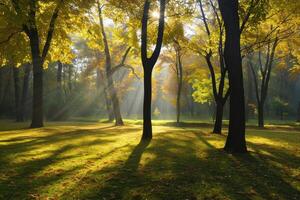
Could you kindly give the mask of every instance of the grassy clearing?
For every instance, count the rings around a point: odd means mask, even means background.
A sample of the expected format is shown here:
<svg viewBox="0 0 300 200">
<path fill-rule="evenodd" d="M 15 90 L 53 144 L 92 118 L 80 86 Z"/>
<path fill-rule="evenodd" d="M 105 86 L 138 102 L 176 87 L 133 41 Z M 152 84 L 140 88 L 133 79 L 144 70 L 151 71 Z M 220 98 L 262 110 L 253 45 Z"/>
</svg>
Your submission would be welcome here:
<svg viewBox="0 0 300 200">
<path fill-rule="evenodd" d="M 5 126 L 1 126 L 0 139 L 0 199 L 128 199 L 180 199 L 258 199 L 300 199 L 300 133 L 295 129 L 284 129 L 248 130 L 247 137 L 250 153 L 246 155 L 228 155 L 221 150 L 224 144 L 225 136 L 209 135 L 210 127 L 190 127 L 178 128 L 158 125 L 154 127 L 154 138 L 151 143 L 139 143 L 141 132 L 141 125 L 132 124 L 122 127 L 115 127 L 111 124 L 105 123 L 61 123 L 49 124 L 44 128 L 31 130 L 23 128 L 29 124 L 19 124 L 16 130 L 12 130 L 15 125 L 5 122 Z"/>
</svg>

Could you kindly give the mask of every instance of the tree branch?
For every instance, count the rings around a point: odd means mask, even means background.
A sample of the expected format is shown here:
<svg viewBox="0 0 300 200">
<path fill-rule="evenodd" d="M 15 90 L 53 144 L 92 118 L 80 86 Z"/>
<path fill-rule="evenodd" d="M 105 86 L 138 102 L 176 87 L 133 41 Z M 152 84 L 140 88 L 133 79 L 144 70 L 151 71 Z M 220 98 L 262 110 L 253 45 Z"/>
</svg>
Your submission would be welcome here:
<svg viewBox="0 0 300 200">
<path fill-rule="evenodd" d="M 0 45 L 1 45 L 10 41 L 13 36 L 17 34 L 23 32 L 19 30 L 17 31 L 16 31 L 10 34 L 5 40 L 1 41 L 0 40 Z"/>
<path fill-rule="evenodd" d="M 52 15 L 49 26 L 47 36 L 47 38 L 43 49 L 41 59 L 42 57 L 42 63 L 44 62 L 50 47 L 51 42 L 53 37 L 53 35 L 55 28 L 55 24 L 58 17 L 58 14 L 60 10 L 61 6 L 63 2 L 63 0 L 60 0 L 57 5 Z"/>
</svg>

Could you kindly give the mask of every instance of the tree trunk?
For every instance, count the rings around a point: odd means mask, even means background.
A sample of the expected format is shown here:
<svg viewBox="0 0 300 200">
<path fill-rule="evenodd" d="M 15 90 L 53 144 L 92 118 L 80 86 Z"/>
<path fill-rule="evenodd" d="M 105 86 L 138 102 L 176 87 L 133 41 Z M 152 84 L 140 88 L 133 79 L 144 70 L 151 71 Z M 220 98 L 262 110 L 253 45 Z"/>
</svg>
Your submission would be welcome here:
<svg viewBox="0 0 300 200">
<path fill-rule="evenodd" d="M 32 117 L 31 128 L 38 128 L 43 127 L 43 68 L 42 59 L 40 55 L 39 42 L 38 34 L 37 31 L 32 31 L 30 35 L 31 52 L 32 56 L 33 66 L 33 100 Z"/>
<path fill-rule="evenodd" d="M 245 136 L 245 102 L 243 82 L 242 63 L 240 47 L 240 29 L 239 25 L 238 4 L 239 6 L 238 0 L 218 0 L 219 5 L 222 17 L 224 21 L 225 28 L 226 34 L 224 54 L 225 62 L 228 69 L 229 85 L 231 91 L 230 94 L 230 117 L 228 135 L 226 143 L 224 148 L 226 152 L 235 153 L 243 153 L 247 151 Z"/>
<path fill-rule="evenodd" d="M 25 64 L 24 66 L 24 70 L 23 85 L 22 96 L 20 108 L 20 119 L 21 121 L 25 121 L 25 116 L 27 104 L 28 93 L 29 89 L 29 81 L 31 68 L 31 64 Z"/>
<path fill-rule="evenodd" d="M 144 96 L 143 113 L 143 117 L 144 121 L 143 126 L 143 131 L 142 140 L 151 140 L 152 138 L 152 129 L 151 114 L 151 110 L 152 92 L 152 70 L 149 70 L 144 72 Z"/>
<path fill-rule="evenodd" d="M 260 103 L 258 103 L 258 125 L 260 128 L 264 128 L 264 103 L 262 102 Z"/>
<path fill-rule="evenodd" d="M 221 102 L 217 102 L 216 105 L 216 113 L 215 122 L 214 126 L 213 133 L 217 134 L 221 134 L 222 132 L 222 126 L 223 118 L 224 104 Z"/>
<path fill-rule="evenodd" d="M 14 84 L 14 95 L 15 99 L 14 97 L 15 103 L 15 114 L 16 120 L 17 122 L 21 122 L 22 120 L 20 118 L 20 75 L 19 77 L 20 73 L 19 74 L 20 70 L 19 68 L 14 66 L 13 68 Z"/>
<path fill-rule="evenodd" d="M 143 117 L 143 131 L 142 140 L 152 140 L 152 132 L 151 113 L 151 109 L 152 87 L 152 72 L 155 65 L 159 57 L 162 45 L 164 32 L 165 15 L 165 11 L 166 1 L 164 0 L 160 0 L 160 14 L 158 32 L 156 44 L 154 51 L 150 58 L 148 56 L 148 45 L 147 47 L 148 35 L 147 31 L 148 29 L 148 24 L 150 5 L 151 4 L 149 0 L 145 0 L 144 9 L 142 21 L 141 42 L 141 55 L 144 72 L 144 94 Z"/>
<path fill-rule="evenodd" d="M 103 40 L 106 59 L 106 72 L 108 89 L 109 93 L 112 103 L 113 111 L 115 119 L 115 124 L 116 126 L 120 126 L 124 125 L 121 114 L 120 108 L 119 101 L 114 84 L 114 82 L 112 76 L 112 70 L 111 57 L 108 43 L 104 26 L 102 14 L 102 9 L 98 0 L 98 11 L 100 24 L 101 28 L 102 38 Z"/>
<path fill-rule="evenodd" d="M 177 109 L 176 108 L 177 114 L 177 124 L 178 126 L 180 122 L 181 108 L 181 96 L 183 80 L 183 71 L 182 67 L 181 58 L 180 52 L 177 53 L 178 59 L 177 57 L 178 61 L 177 65 L 178 73 L 178 84 L 176 104 L 177 105 L 176 107 Z"/>
<path fill-rule="evenodd" d="M 112 102 L 109 96 L 107 91 L 105 91 L 105 97 L 106 105 L 108 116 L 108 122 L 113 122 L 115 118 L 114 116 L 114 112 L 112 108 Z"/>
</svg>

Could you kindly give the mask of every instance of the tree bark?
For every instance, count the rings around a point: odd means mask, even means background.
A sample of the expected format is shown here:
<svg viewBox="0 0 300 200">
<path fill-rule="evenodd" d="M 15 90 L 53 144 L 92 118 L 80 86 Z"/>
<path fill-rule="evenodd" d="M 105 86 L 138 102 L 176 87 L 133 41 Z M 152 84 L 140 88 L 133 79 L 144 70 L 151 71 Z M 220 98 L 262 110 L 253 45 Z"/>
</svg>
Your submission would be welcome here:
<svg viewBox="0 0 300 200">
<path fill-rule="evenodd" d="M 21 121 L 25 121 L 25 116 L 26 110 L 28 99 L 29 83 L 30 74 L 31 70 L 31 63 L 30 65 L 29 63 L 24 65 L 24 71 L 23 84 L 22 95 L 20 113 L 20 119 Z"/>
<path fill-rule="evenodd" d="M 216 114 L 214 126 L 213 133 L 217 134 L 221 134 L 222 132 L 222 124 L 223 120 L 224 104 L 221 102 L 217 102 L 216 105 Z"/>
<path fill-rule="evenodd" d="M 245 102 L 243 82 L 242 63 L 240 47 L 240 31 L 239 22 L 238 7 L 239 5 L 238 0 L 218 0 L 219 6 L 224 23 L 225 27 L 226 37 L 225 41 L 224 56 L 225 62 L 228 69 L 229 84 L 230 90 L 230 117 L 228 135 L 224 150 L 231 153 L 243 153 L 247 152 L 246 142 L 245 137 Z"/>
<path fill-rule="evenodd" d="M 32 117 L 31 128 L 36 128 L 43 127 L 43 68 L 42 59 L 40 55 L 39 40 L 38 33 L 36 29 L 32 30 L 31 29 L 29 36 L 30 36 L 30 40 L 31 52 L 33 64 L 33 98 Z"/>
<path fill-rule="evenodd" d="M 151 114 L 152 114 L 151 110 L 152 92 L 152 70 L 150 70 L 144 72 L 144 95 L 143 114 L 143 121 L 144 119 L 143 127 L 143 131 L 142 140 L 147 140 L 152 139 L 152 125 Z"/>
<path fill-rule="evenodd" d="M 260 102 L 258 105 L 258 125 L 260 128 L 264 128 L 264 102 Z"/>
<path fill-rule="evenodd" d="M 22 120 L 20 118 L 20 86 L 21 88 L 20 83 L 20 68 L 15 66 L 13 68 L 14 84 L 14 95 L 15 99 L 14 97 L 15 103 L 15 114 L 16 120 L 17 122 L 21 122 Z"/>
</svg>

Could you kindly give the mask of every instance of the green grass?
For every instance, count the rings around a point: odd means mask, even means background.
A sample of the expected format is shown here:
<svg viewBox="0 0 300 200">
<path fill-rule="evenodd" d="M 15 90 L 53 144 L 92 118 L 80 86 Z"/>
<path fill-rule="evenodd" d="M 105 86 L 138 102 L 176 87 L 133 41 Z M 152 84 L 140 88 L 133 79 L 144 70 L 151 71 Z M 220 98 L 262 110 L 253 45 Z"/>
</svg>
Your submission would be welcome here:
<svg viewBox="0 0 300 200">
<path fill-rule="evenodd" d="M 165 126 L 163 122 L 154 122 L 154 139 L 149 143 L 139 143 L 141 135 L 141 125 L 128 120 L 129 125 L 122 127 L 116 127 L 108 123 L 81 123 L 77 122 L 57 123 L 48 123 L 46 128 L 36 129 L 22 129 L 29 125 L 26 123 L 17 125 L 7 121 L 2 121 L 0 135 L 0 199 L 98 199 L 161 199 L 165 200 L 204 199 L 234 199 L 238 200 L 249 199 L 280 199 L 293 200 L 300 199 L 300 133 L 297 127 L 282 127 L 278 129 L 274 126 L 264 130 L 253 129 L 247 130 L 247 140 L 250 153 L 246 155 L 232 155 L 224 153 L 222 149 L 226 136 L 210 135 L 211 127 L 188 127 L 180 128 Z"/>
</svg>

